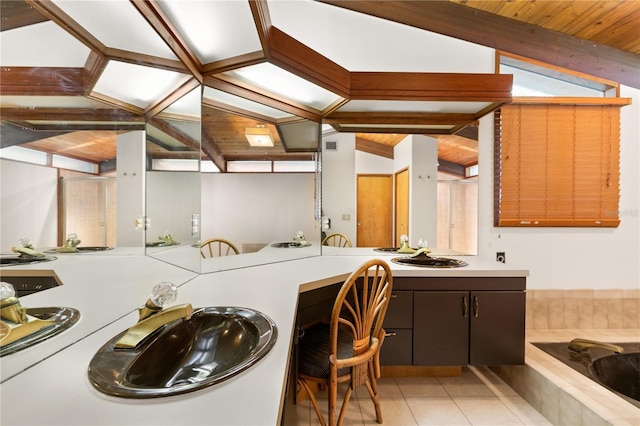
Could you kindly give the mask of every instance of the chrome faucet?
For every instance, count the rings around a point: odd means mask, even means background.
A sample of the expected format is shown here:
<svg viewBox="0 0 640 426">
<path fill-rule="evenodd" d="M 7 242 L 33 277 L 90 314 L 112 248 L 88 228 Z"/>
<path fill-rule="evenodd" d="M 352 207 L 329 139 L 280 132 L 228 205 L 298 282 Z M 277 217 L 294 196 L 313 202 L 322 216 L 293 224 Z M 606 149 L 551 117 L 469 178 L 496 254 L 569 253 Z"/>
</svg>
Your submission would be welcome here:
<svg viewBox="0 0 640 426">
<path fill-rule="evenodd" d="M 620 354 L 624 352 L 624 350 L 621 346 L 609 343 L 586 339 L 578 338 L 574 338 L 569 344 L 569 349 L 579 352 L 583 352 L 592 347 L 596 347 L 610 350 L 616 353 Z"/>
</svg>

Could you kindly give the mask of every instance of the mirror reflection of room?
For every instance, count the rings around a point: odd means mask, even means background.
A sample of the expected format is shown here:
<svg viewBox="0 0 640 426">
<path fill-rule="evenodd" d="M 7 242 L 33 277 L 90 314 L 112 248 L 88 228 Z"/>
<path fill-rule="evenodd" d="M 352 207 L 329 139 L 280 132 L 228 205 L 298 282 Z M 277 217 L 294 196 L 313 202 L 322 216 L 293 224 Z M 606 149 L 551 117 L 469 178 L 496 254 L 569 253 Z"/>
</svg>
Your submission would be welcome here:
<svg viewBox="0 0 640 426">
<path fill-rule="evenodd" d="M 431 248 L 443 253 L 473 255 L 477 254 L 477 166 L 478 160 L 477 129 L 471 128 L 458 135 L 415 135 L 338 133 L 325 130 L 323 137 L 323 164 L 322 189 L 323 231 L 327 234 L 342 233 L 352 241 L 354 247 L 399 247 L 402 235 L 408 235 L 410 247 L 418 247 L 421 240 Z"/>
</svg>

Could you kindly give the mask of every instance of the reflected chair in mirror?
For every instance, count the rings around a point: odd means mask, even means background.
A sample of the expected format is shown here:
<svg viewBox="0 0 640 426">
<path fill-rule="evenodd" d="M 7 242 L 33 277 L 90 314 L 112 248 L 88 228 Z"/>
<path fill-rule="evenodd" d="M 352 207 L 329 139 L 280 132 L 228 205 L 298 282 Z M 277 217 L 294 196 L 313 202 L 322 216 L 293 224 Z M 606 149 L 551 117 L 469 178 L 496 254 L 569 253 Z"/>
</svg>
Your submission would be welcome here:
<svg viewBox="0 0 640 426">
<path fill-rule="evenodd" d="M 392 287 L 392 275 L 388 264 L 382 260 L 374 259 L 363 264 L 349 276 L 342 285 L 334 303 L 329 324 L 323 323 L 314 325 L 305 330 L 299 341 L 298 350 L 298 381 L 300 390 L 306 392 L 322 425 L 327 425 L 315 395 L 318 390 L 328 389 L 328 422 L 330 426 L 339 425 L 343 423 L 350 398 L 354 389 L 365 386 L 374 404 L 377 423 L 383 423 L 379 399 L 377 381 L 380 375 L 379 352 L 384 339 L 385 332 L 382 326 L 391 295 Z M 345 383 L 344 396 L 336 423 L 338 386 Z"/>
<path fill-rule="evenodd" d="M 339 247 L 352 247 L 352 244 L 350 240 L 346 235 L 339 233 L 335 233 L 326 236 L 322 241 L 322 245 L 332 246 Z"/>
<path fill-rule="evenodd" d="M 209 239 L 201 243 L 201 254 L 202 258 L 220 257 L 239 254 L 239 250 L 229 241 L 225 239 L 217 238 L 212 238 L 214 239 Z"/>
</svg>

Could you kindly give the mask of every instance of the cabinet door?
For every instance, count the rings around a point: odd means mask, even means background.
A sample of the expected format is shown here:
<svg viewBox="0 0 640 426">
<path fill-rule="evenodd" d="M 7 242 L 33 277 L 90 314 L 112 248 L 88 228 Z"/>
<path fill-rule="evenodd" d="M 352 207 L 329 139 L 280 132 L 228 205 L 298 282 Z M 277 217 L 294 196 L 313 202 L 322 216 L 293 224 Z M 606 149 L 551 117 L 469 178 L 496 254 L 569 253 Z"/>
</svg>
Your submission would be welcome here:
<svg viewBox="0 0 640 426">
<path fill-rule="evenodd" d="M 380 351 L 380 364 L 386 366 L 412 365 L 412 329 L 386 329 L 385 327 L 386 336 Z"/>
<path fill-rule="evenodd" d="M 413 292 L 409 291 L 393 291 L 390 300 L 383 324 L 384 329 L 407 328 L 412 328 L 413 322 Z"/>
<path fill-rule="evenodd" d="M 413 365 L 434 366 L 455 366 L 468 364 L 469 325 L 468 311 L 469 301 L 469 293 L 465 291 L 456 291 L 446 292 L 435 291 L 431 292 L 414 292 Z"/>
<path fill-rule="evenodd" d="M 471 293 L 471 314 L 470 365 L 511 365 L 524 364 L 525 324 L 525 293 L 521 291 L 479 291 Z"/>
</svg>

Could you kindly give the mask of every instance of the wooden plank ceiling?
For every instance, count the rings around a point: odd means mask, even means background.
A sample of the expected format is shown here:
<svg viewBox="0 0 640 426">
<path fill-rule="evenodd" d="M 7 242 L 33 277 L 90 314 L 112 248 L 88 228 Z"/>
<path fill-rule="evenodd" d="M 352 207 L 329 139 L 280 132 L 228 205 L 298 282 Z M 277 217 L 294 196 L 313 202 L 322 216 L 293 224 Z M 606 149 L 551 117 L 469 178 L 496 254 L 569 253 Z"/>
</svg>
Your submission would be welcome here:
<svg viewBox="0 0 640 426">
<path fill-rule="evenodd" d="M 542 1 L 528 0 L 496 1 L 482 0 L 416 1 L 319 0 L 326 3 L 458 38 L 626 84 L 640 89 L 638 70 L 640 54 L 640 9 L 638 0 L 565 0 Z M 259 63 L 266 58 L 303 73 L 317 84 L 331 85 L 340 94 L 348 94 L 349 89 L 339 85 L 346 77 L 341 68 L 270 27 L 266 2 L 258 0 L 250 2 L 255 19 L 263 24 L 262 33 L 265 50 L 227 63 L 199 64 L 186 47 L 177 45 L 180 40 L 171 27 L 157 18 L 159 9 L 151 2 L 134 2 L 135 6 L 151 23 L 168 44 L 174 45 L 180 61 L 164 61 L 106 47 L 81 28 L 67 25 L 69 31 L 91 48 L 92 54 L 84 69 L 68 69 L 69 95 L 87 96 L 90 87 L 82 86 L 95 80 L 109 58 L 190 72 L 195 78 L 176 90 L 176 96 L 187 91 L 199 82 L 211 83 L 207 70 Z M 28 139 L 15 141 L 25 146 L 100 163 L 115 158 L 115 134 L 126 126 L 139 129 L 144 118 L 160 110 L 174 98 L 161 99 L 150 111 L 139 111 L 125 105 L 115 104 L 112 110 L 104 110 L 109 117 L 123 123 L 107 129 L 55 133 L 56 126 L 39 127 L 42 140 Z M 256 119 L 204 106 L 202 120 L 203 158 L 211 158 L 217 164 L 236 159 L 302 159 L 310 156 L 296 152 L 288 152 L 271 122 L 276 146 L 259 152 L 248 150 L 243 134 L 244 128 L 257 124 Z M 65 26 L 53 3 L 30 0 L 1 2 L 1 30 L 6 31 L 51 19 Z M 456 135 L 432 135 L 439 140 L 439 156 L 442 161 L 465 167 L 477 164 L 477 128 L 472 120 L 469 126 L 458 126 Z M 22 69 L 3 70 L 0 95 L 41 95 L 49 89 L 41 83 L 29 85 L 29 68 Z M 402 134 L 360 132 L 356 134 L 357 148 L 380 155 L 389 155 L 389 149 L 406 136 Z M 38 127 L 25 119 L 25 109 L 2 109 L 3 134 L 14 131 L 16 126 L 26 128 Z M 325 80 L 327 76 L 310 69 L 306 63 L 292 61 L 283 49 L 293 47 L 341 77 L 331 81 Z M 151 157 L 163 158 L 177 155 L 169 148 L 152 143 L 148 148 Z M 293 103 L 279 102 L 277 107 L 284 106 L 301 117 L 314 118 L 316 112 L 299 108 Z M 69 111 L 39 111 L 44 116 L 70 121 Z M 221 79 L 214 84 L 227 84 Z M 257 94 L 255 100 L 266 99 Z M 351 80 L 359 74 L 351 73 Z M 58 75 L 65 70 L 56 69 Z M 2 137 L 3 147 L 7 138 Z M 325 116 L 331 118 L 331 110 Z"/>
</svg>

